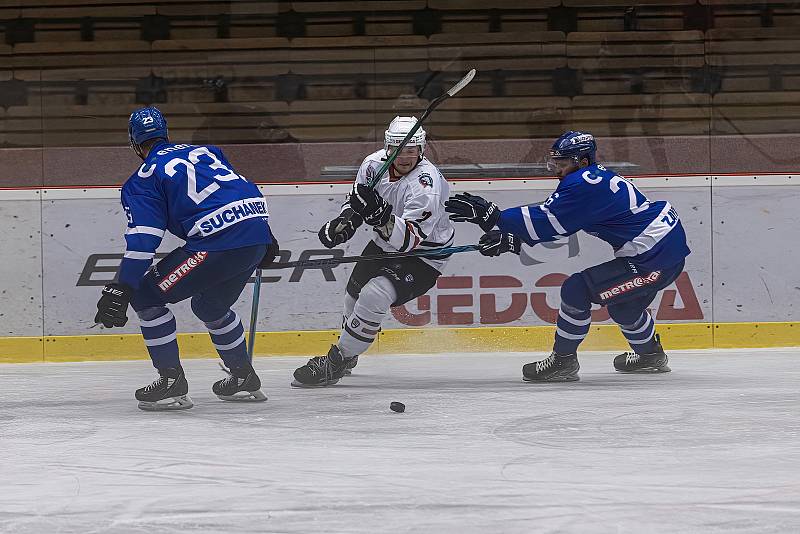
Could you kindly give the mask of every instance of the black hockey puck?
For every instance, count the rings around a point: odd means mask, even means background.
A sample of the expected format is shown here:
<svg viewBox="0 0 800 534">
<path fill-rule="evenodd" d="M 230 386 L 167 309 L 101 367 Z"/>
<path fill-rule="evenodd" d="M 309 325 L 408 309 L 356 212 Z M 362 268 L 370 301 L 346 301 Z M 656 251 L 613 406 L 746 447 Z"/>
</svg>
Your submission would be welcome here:
<svg viewBox="0 0 800 534">
<path fill-rule="evenodd" d="M 395 412 L 400 413 L 401 413 L 405 411 L 405 406 L 403 403 L 394 401 L 390 403 L 390 409 Z"/>
</svg>

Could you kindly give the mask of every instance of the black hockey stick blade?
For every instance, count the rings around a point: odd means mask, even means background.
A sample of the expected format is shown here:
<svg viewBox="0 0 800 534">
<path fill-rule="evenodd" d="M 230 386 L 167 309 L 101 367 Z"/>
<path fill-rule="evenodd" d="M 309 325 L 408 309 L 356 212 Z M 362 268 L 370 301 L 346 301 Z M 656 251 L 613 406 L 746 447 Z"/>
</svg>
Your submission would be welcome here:
<svg viewBox="0 0 800 534">
<path fill-rule="evenodd" d="M 479 245 L 475 244 L 447 247 L 436 249 L 416 250 L 403 253 L 390 253 L 359 256 L 346 256 L 293 261 L 280 263 L 274 263 L 268 266 L 267 269 L 299 268 L 308 268 L 334 266 L 346 263 L 355 263 L 361 261 L 365 261 L 386 260 L 398 258 L 419 257 L 445 257 L 453 254 L 471 251 L 479 250 Z"/>
</svg>

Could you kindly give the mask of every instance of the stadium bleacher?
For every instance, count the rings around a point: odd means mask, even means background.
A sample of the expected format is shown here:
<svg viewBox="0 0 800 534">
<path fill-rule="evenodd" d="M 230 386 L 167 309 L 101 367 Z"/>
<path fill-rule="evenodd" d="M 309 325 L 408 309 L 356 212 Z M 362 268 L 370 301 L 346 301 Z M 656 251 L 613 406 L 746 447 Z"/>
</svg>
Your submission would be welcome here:
<svg viewBox="0 0 800 534">
<path fill-rule="evenodd" d="M 431 118 L 431 136 L 437 139 L 548 137 L 568 125 L 611 136 L 728 133 L 796 132 L 800 129 L 791 112 L 800 83 L 800 7 L 792 2 L 741 2 L 737 0 L 543 0 L 504 0 L 490 3 L 475 0 L 321 1 L 83 0 L 16 1 L 0 6 L 0 147 L 124 145 L 124 119 L 135 106 L 157 104 L 169 114 L 172 128 L 189 138 L 202 138 L 219 143 L 374 140 L 387 121 L 397 113 L 416 113 L 470 67 L 480 71 L 474 83 Z"/>
</svg>

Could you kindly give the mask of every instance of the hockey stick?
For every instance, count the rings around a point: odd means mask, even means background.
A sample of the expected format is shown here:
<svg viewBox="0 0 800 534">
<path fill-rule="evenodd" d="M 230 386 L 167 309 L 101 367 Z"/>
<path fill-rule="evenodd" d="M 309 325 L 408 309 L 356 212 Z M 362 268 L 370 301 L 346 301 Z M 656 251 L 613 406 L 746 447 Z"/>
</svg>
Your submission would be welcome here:
<svg viewBox="0 0 800 534">
<path fill-rule="evenodd" d="M 382 177 L 393 163 L 407 144 L 420 128 L 429 115 L 442 103 L 449 98 L 455 95 L 470 83 L 476 74 L 476 69 L 471 69 L 463 78 L 443 94 L 431 101 L 421 117 L 404 138 L 396 149 L 387 158 L 374 176 L 370 178 L 367 184 L 369 188 L 374 188 L 380 181 Z M 336 228 L 336 232 L 341 232 L 352 216 L 350 212 L 346 218 L 346 222 L 339 223 Z"/>
<path fill-rule="evenodd" d="M 399 253 L 390 253 L 359 256 L 343 256 L 339 257 L 302 260 L 271 264 L 268 268 L 271 269 L 294 268 L 307 268 L 333 266 L 345 263 L 354 263 L 362 261 L 389 260 L 397 258 L 422 257 L 433 257 L 444 256 L 464 252 L 479 250 L 479 245 L 468 245 L 445 247 L 437 249 L 415 250 L 409 252 Z"/>
<path fill-rule="evenodd" d="M 471 69 L 460 81 L 443 94 L 431 101 L 423 114 L 397 147 L 387 159 L 367 184 L 370 188 L 374 188 L 380 181 L 382 177 L 396 159 L 403 149 L 421 127 L 423 123 L 432 112 L 442 103 L 449 98 L 455 95 L 470 83 L 475 76 L 477 70 Z"/>
<path fill-rule="evenodd" d="M 249 361 L 252 362 L 254 350 L 254 345 L 257 319 L 260 296 L 261 279 L 262 275 L 262 269 L 256 268 L 254 275 L 254 283 L 249 330 L 247 348 Z"/>
</svg>

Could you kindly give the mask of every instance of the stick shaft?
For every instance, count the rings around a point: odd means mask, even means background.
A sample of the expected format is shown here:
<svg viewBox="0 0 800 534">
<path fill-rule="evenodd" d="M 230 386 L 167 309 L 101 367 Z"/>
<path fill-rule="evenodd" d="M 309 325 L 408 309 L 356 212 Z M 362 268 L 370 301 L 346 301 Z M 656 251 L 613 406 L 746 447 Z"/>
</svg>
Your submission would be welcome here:
<svg viewBox="0 0 800 534">
<path fill-rule="evenodd" d="M 259 268 L 255 270 L 254 277 L 254 284 L 249 327 L 247 348 L 249 360 L 252 362 L 253 355 L 259 304 L 262 272 L 262 269 Z"/>
<path fill-rule="evenodd" d="M 383 176 L 399 155 L 403 149 L 421 127 L 424 121 L 430 114 L 447 96 L 443 95 L 445 97 L 439 97 L 433 101 L 431 103 L 420 118 L 404 138 L 398 147 L 392 151 L 391 155 L 388 155 L 386 160 L 367 184 L 370 188 L 374 188 L 380 181 Z"/>
<path fill-rule="evenodd" d="M 432 101 L 430 103 L 420 118 L 404 138 L 396 149 L 389 155 L 383 164 L 367 184 L 370 188 L 374 188 L 380 181 L 382 177 L 392 164 L 406 145 L 421 127 L 423 123 L 432 112 L 443 102 L 465 87 L 474 77 L 475 73 L 473 69 L 463 78 L 449 90 Z"/>
<path fill-rule="evenodd" d="M 393 151 L 391 155 L 387 155 L 387 159 L 367 184 L 369 188 L 374 188 L 380 181 L 384 175 L 406 145 L 419 129 L 427 118 L 438 105 L 457 93 L 472 81 L 475 75 L 475 69 L 472 69 L 457 83 L 446 92 L 433 100 L 430 103 L 421 117 L 404 138 L 398 147 Z M 340 232 L 346 225 L 340 222 L 335 231 Z M 349 213 L 346 217 L 348 223 L 353 214 Z"/>
<path fill-rule="evenodd" d="M 282 263 L 274 263 L 270 265 L 269 269 L 295 268 L 302 267 L 306 268 L 317 267 L 334 266 L 345 263 L 355 263 L 361 261 L 371 261 L 388 260 L 397 258 L 420 257 L 430 257 L 445 256 L 453 254 L 477 250 L 479 249 L 479 245 L 464 245 L 435 249 L 417 250 L 404 253 L 390 253 L 360 256 L 344 256 L 338 257 L 291 261 Z"/>
</svg>

